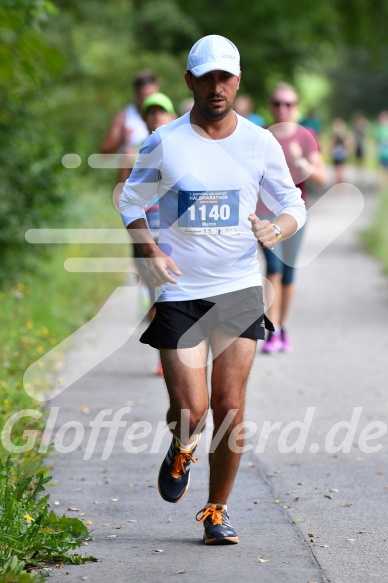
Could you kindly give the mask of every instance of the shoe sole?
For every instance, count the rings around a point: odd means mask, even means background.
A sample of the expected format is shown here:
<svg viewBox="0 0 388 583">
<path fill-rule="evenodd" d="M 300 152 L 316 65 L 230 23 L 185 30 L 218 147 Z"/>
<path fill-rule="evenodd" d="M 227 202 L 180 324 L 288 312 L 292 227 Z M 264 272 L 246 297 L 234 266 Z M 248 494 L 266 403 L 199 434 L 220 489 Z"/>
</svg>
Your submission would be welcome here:
<svg viewBox="0 0 388 583">
<path fill-rule="evenodd" d="M 204 541 L 206 545 L 223 545 L 236 544 L 240 541 L 239 540 L 237 536 L 235 537 L 226 537 L 218 539 L 217 538 L 209 539 L 205 539 Z"/>
<path fill-rule="evenodd" d="M 185 496 L 188 490 L 190 482 L 190 475 L 189 473 L 188 482 L 184 491 L 180 498 L 176 500 L 171 500 L 166 498 L 164 494 L 163 494 L 161 490 L 159 476 L 158 479 L 158 490 L 161 497 L 161 498 L 167 502 L 175 504 L 182 500 Z"/>
</svg>

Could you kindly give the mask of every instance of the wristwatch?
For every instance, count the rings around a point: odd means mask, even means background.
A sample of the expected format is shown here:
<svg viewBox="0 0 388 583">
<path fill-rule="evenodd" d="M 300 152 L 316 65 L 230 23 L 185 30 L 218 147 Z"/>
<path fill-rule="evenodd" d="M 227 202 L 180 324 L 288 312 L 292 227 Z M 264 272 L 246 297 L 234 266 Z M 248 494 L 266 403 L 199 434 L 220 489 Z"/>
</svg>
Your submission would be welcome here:
<svg viewBox="0 0 388 583">
<path fill-rule="evenodd" d="M 274 231 L 276 237 L 277 243 L 282 237 L 282 233 L 281 229 L 277 224 L 273 223 L 271 225 Z"/>
</svg>

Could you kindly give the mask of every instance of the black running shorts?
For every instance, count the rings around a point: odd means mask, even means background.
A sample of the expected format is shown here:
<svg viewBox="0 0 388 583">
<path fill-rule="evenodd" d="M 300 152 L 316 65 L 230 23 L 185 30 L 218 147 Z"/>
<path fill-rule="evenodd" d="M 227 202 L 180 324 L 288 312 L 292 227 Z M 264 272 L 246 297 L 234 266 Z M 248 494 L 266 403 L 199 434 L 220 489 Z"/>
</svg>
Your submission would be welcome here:
<svg viewBox="0 0 388 583">
<path fill-rule="evenodd" d="M 155 318 L 141 337 L 140 342 L 148 344 L 157 349 L 162 348 L 168 349 L 185 348 L 197 346 L 202 340 L 209 338 L 215 329 L 221 330 L 233 336 L 255 339 L 265 339 L 265 329 L 273 330 L 273 326 L 264 313 L 263 293 L 261 285 L 203 299 L 178 301 L 157 302 Z"/>
</svg>

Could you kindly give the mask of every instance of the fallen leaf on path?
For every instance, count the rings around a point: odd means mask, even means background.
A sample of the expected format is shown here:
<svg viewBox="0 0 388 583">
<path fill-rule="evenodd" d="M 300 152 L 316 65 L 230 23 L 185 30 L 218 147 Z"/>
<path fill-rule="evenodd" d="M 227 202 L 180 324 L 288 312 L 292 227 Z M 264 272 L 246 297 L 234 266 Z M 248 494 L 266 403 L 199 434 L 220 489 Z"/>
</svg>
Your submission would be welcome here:
<svg viewBox="0 0 388 583">
<path fill-rule="evenodd" d="M 68 511 L 75 511 L 75 512 L 80 510 L 79 508 L 73 507 L 68 507 Z"/>
<path fill-rule="evenodd" d="M 95 523 L 89 520 L 84 523 L 87 525 L 92 525 Z"/>
<path fill-rule="evenodd" d="M 161 553 L 165 551 L 162 549 L 153 549 L 153 552 L 157 553 Z"/>
<path fill-rule="evenodd" d="M 112 535 L 108 535 L 107 537 L 108 539 L 112 539 L 117 537 L 117 535 L 113 534 Z"/>
<path fill-rule="evenodd" d="M 120 499 L 116 498 L 111 498 L 109 499 L 113 502 L 116 502 Z"/>
<path fill-rule="evenodd" d="M 184 570 L 179 570 L 175 572 L 177 573 L 175 574 L 183 574 L 187 572 Z"/>
<path fill-rule="evenodd" d="M 86 405 L 82 405 L 80 408 L 80 412 L 86 414 L 90 412 L 90 410 Z"/>
<path fill-rule="evenodd" d="M 138 521 L 133 519 L 129 519 L 128 522 L 133 523 L 137 523 Z"/>
<path fill-rule="evenodd" d="M 352 503 L 346 503 L 342 505 L 341 506 L 341 507 L 345 507 L 347 508 L 352 507 Z"/>
<path fill-rule="evenodd" d="M 279 504 L 281 501 L 282 500 L 278 498 L 273 501 L 275 504 Z"/>
<path fill-rule="evenodd" d="M 258 557 L 258 562 L 263 563 L 268 562 L 268 561 L 267 559 L 259 558 Z"/>
<path fill-rule="evenodd" d="M 331 488 L 329 491 L 333 493 L 339 493 L 339 489 L 335 488 Z"/>
</svg>

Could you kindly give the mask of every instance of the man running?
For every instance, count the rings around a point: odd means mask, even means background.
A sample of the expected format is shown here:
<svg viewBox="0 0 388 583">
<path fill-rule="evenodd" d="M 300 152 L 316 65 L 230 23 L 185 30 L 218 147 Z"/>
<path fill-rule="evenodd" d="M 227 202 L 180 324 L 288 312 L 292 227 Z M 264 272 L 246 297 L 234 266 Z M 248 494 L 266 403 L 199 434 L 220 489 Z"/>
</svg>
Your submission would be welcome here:
<svg viewBox="0 0 388 583">
<path fill-rule="evenodd" d="M 198 461 L 193 455 L 198 444 L 208 410 L 212 409 L 215 437 L 209 452 L 210 477 L 208 501 L 196 516 L 204 525 L 205 544 L 232 544 L 238 542 L 238 536 L 229 521 L 227 502 L 239 464 L 243 433 L 240 429 L 243 418 L 247 379 L 254 359 L 257 339 L 264 339 L 264 326 L 272 327 L 265 317 L 260 272 L 257 257 L 257 243 L 272 249 L 280 239 L 289 237 L 304 224 L 306 211 L 298 189 L 294 186 L 281 147 L 269 131 L 256 126 L 235 113 L 233 107 L 241 76 L 239 52 L 234 44 L 223 36 L 209 35 L 199 40 L 189 52 L 185 81 L 194 98 L 193 109 L 180 118 L 156 130 L 145 142 L 133 171 L 123 190 L 120 207 L 123 220 L 147 261 L 149 276 L 156 288 L 156 316 L 140 340 L 159 349 L 170 400 L 167 421 L 173 433 L 172 442 L 160 469 L 158 483 L 160 494 L 165 501 L 175 503 L 182 499 L 189 487 L 190 463 Z M 148 229 L 144 209 L 156 194 L 160 199 L 160 237 L 156 246 Z M 266 204 L 276 215 L 276 222 L 262 221 L 254 214 L 259 192 Z M 211 377 L 210 404 L 207 382 L 207 357 L 211 349 L 213 362 Z"/>
</svg>

